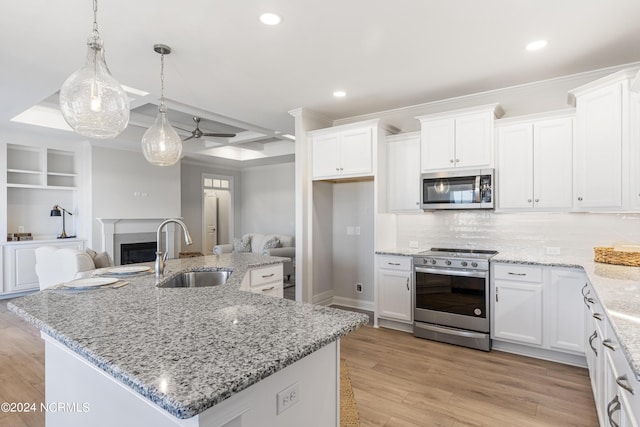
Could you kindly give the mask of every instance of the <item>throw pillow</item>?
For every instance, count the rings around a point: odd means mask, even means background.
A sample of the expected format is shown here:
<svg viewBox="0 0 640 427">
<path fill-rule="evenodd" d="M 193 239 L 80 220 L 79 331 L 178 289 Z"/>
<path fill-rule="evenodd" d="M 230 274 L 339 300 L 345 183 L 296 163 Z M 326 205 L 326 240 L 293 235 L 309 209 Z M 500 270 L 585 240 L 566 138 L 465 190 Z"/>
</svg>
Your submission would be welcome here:
<svg viewBox="0 0 640 427">
<path fill-rule="evenodd" d="M 233 241 L 234 252 L 240 253 L 244 253 L 252 251 L 251 250 L 251 237 L 247 235 L 246 235 L 241 238 L 234 238 Z"/>
<path fill-rule="evenodd" d="M 264 241 L 263 250 L 280 247 L 280 242 L 278 238 L 277 237 L 273 237 L 265 242 Z"/>
<path fill-rule="evenodd" d="M 91 249 L 87 248 L 85 251 L 91 258 L 94 262 L 95 268 L 102 268 L 114 266 L 114 262 L 113 261 L 107 252 L 103 252 L 99 253 Z"/>
</svg>

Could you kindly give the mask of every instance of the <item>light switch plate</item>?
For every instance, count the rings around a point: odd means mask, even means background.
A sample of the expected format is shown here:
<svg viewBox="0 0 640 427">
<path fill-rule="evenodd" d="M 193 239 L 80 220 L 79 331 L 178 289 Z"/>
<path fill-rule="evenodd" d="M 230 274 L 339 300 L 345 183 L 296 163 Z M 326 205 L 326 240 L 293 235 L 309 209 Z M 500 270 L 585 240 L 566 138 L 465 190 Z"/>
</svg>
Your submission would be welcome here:
<svg viewBox="0 0 640 427">
<path fill-rule="evenodd" d="M 549 255 L 560 255 L 561 251 L 560 252 L 560 247 L 546 247 L 546 254 Z"/>
<path fill-rule="evenodd" d="M 413 248 L 418 249 L 419 247 L 419 242 L 417 241 L 409 241 L 409 248 Z"/>
</svg>

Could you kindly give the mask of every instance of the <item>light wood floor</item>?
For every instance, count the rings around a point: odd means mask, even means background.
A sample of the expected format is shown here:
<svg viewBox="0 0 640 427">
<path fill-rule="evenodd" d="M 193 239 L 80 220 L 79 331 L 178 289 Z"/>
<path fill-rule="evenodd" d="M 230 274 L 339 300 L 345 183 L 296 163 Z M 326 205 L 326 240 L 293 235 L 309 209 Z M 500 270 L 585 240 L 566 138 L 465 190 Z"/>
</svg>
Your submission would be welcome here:
<svg viewBox="0 0 640 427">
<path fill-rule="evenodd" d="M 489 353 L 418 339 L 409 334 L 366 326 L 342 339 L 341 355 L 347 362 L 362 426 L 475 426 L 508 427 L 547 426 L 597 426 L 595 409 L 586 370 L 495 351 Z M 0 304 L 0 402 L 33 402 L 37 405 L 44 400 L 44 346 L 37 330 L 8 311 L 4 299 Z M 44 413 L 36 412 L 23 414 L 0 413 L 0 427 L 44 427 Z"/>
<path fill-rule="evenodd" d="M 406 333 L 366 326 L 341 339 L 341 357 L 346 359 L 362 426 L 489 426 L 494 427 L 563 426 L 598 426 L 596 412 L 587 371 L 583 369 L 496 351 L 484 352 L 416 338 Z"/>
<path fill-rule="evenodd" d="M 40 427 L 45 425 L 45 413 L 39 412 L 40 403 L 44 401 L 44 343 L 41 338 L 38 330 L 10 312 L 6 308 L 7 300 L 0 300 L 0 402 L 10 402 L 35 403 L 39 410 L 35 412 L 19 413 L 6 413 L 0 412 L 0 426 L 5 427 Z"/>
</svg>

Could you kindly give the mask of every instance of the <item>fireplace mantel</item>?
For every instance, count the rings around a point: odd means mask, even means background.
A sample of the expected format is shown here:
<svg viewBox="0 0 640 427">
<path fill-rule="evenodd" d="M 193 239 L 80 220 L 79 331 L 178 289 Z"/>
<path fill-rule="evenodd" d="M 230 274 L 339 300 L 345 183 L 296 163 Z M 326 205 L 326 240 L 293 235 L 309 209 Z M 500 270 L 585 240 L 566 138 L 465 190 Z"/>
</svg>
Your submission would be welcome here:
<svg viewBox="0 0 640 427">
<path fill-rule="evenodd" d="M 119 234 L 145 233 L 156 232 L 160 223 L 169 218 L 96 218 L 102 225 L 102 250 L 107 252 L 114 260 L 119 259 L 119 248 L 115 248 L 115 236 Z M 176 232 L 175 223 L 169 223 L 164 227 L 165 242 L 173 242 L 173 244 L 168 244 L 164 251 L 168 253 L 168 258 L 175 258 L 175 230 Z"/>
</svg>

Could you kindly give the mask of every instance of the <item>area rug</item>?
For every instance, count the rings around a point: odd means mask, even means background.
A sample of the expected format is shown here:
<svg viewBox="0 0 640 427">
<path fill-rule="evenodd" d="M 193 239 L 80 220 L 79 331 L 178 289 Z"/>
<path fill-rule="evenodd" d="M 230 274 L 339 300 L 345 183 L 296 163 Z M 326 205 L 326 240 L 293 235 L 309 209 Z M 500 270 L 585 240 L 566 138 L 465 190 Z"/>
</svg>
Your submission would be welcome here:
<svg viewBox="0 0 640 427">
<path fill-rule="evenodd" d="M 360 420 L 352 388 L 347 365 L 345 360 L 341 358 L 340 363 L 340 427 L 360 427 Z"/>
</svg>

